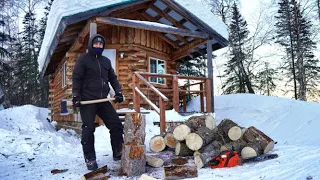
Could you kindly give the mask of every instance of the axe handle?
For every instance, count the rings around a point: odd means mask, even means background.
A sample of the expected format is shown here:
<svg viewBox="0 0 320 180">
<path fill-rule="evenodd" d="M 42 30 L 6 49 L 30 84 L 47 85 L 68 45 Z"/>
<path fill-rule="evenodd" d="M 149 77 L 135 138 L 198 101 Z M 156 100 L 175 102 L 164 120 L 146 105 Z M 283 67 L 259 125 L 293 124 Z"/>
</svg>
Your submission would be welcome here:
<svg viewBox="0 0 320 180">
<path fill-rule="evenodd" d="M 115 100 L 115 98 L 106 98 L 102 99 L 94 100 L 81 101 L 80 104 L 84 105 L 89 104 L 99 103 L 104 102 Z M 72 101 L 67 101 L 67 106 L 72 106 L 73 105 Z"/>
</svg>

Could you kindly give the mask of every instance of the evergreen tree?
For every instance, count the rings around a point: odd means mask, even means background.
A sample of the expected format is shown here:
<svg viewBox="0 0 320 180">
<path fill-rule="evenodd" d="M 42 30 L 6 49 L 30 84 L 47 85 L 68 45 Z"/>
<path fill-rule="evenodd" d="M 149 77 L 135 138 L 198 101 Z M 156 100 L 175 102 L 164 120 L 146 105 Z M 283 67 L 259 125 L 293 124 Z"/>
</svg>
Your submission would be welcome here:
<svg viewBox="0 0 320 180">
<path fill-rule="evenodd" d="M 291 72 L 294 76 L 288 77 L 289 82 L 294 82 L 295 98 L 306 101 L 307 99 L 307 92 L 310 96 L 314 96 L 315 91 L 319 82 L 319 74 L 320 70 L 319 65 L 319 60 L 315 58 L 313 52 L 316 46 L 311 37 L 312 35 L 310 30 L 312 26 L 311 22 L 304 16 L 300 10 L 300 7 L 295 0 L 281 0 L 279 4 L 280 6 L 277 17 L 278 21 L 276 24 L 277 30 L 277 42 L 285 48 L 286 52 L 288 58 L 283 58 L 284 60 L 282 70 Z"/>
<path fill-rule="evenodd" d="M 258 80 L 257 85 L 258 83 L 258 89 L 259 89 L 261 94 L 265 95 L 270 96 L 275 89 L 276 87 L 276 85 L 274 81 L 275 80 L 277 79 L 277 74 L 278 74 L 276 70 L 270 67 L 270 64 L 267 62 L 265 62 L 264 67 L 262 70 L 263 71 L 258 72 L 256 79 Z"/>
<path fill-rule="evenodd" d="M 248 30 L 246 21 L 242 17 L 236 4 L 234 3 L 232 10 L 232 18 L 231 23 L 229 27 L 229 39 L 231 55 L 231 59 L 225 64 L 226 68 L 223 75 L 220 77 L 226 78 L 226 81 L 222 85 L 225 94 L 234 93 L 254 93 L 252 82 L 251 78 L 250 80 L 251 73 L 249 70 L 249 66 L 254 64 L 252 60 L 251 63 L 248 57 L 248 52 L 246 44 L 249 42 L 250 38 L 248 38 L 249 31 Z"/>
</svg>

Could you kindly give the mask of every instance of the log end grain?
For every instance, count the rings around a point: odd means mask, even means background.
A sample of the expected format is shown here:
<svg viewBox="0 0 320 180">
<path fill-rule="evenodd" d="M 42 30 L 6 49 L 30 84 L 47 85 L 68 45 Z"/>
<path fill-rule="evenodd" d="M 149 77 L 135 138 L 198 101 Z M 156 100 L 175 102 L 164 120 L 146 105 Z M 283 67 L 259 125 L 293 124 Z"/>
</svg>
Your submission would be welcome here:
<svg viewBox="0 0 320 180">
<path fill-rule="evenodd" d="M 156 136 L 152 138 L 151 139 L 149 144 L 151 151 L 156 152 L 160 152 L 164 150 L 166 146 L 164 139 L 162 136 Z"/>
<path fill-rule="evenodd" d="M 241 128 L 237 126 L 234 126 L 230 128 L 228 132 L 228 136 L 232 141 L 236 141 L 240 139 L 242 135 L 242 130 Z"/>
<path fill-rule="evenodd" d="M 203 140 L 198 134 L 194 133 L 190 133 L 186 138 L 186 144 L 188 148 L 194 151 L 198 150 L 202 147 L 203 143 Z"/>
<path fill-rule="evenodd" d="M 170 148 L 175 148 L 177 143 L 177 141 L 174 137 L 172 133 L 167 133 L 164 138 L 165 144 Z"/>
<path fill-rule="evenodd" d="M 191 130 L 187 125 L 183 124 L 178 126 L 174 129 L 173 134 L 174 138 L 179 141 L 181 141 L 186 140 L 184 139 L 188 136 L 187 135 L 191 133 Z"/>
<path fill-rule="evenodd" d="M 273 150 L 275 144 L 274 141 L 271 141 L 271 143 L 270 141 L 264 149 L 263 153 L 265 154 L 272 150 Z"/>
</svg>

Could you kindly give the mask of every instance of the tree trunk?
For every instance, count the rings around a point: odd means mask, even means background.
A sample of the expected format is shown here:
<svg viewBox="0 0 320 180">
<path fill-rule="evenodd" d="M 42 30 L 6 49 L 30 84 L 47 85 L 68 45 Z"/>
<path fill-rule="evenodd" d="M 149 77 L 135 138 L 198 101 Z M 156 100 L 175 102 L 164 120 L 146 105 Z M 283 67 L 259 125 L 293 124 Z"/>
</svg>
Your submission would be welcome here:
<svg viewBox="0 0 320 180">
<path fill-rule="evenodd" d="M 221 142 L 220 142 L 216 140 L 213 141 L 207 145 L 203 147 L 198 151 L 201 153 L 208 153 L 208 152 L 214 155 L 216 155 L 220 154 L 220 152 Z"/>
<path fill-rule="evenodd" d="M 175 149 L 175 155 L 180 156 L 191 156 L 193 153 L 193 151 L 189 149 L 185 143 L 186 142 L 178 142 Z"/>
<path fill-rule="evenodd" d="M 229 119 L 224 119 L 224 121 L 223 119 L 219 125 L 218 124 L 218 129 L 221 129 L 225 135 L 229 137 L 232 141 L 235 141 L 240 139 L 242 135 L 242 130 L 236 123 Z"/>
<path fill-rule="evenodd" d="M 178 141 L 184 141 L 186 139 L 187 135 L 191 133 L 191 130 L 187 125 L 183 124 L 178 126 L 174 129 L 173 134 L 174 138 Z"/>
<path fill-rule="evenodd" d="M 210 143 L 214 140 L 214 131 L 209 129 L 210 128 L 205 127 L 201 127 L 194 132 L 195 133 L 190 133 L 186 138 L 186 143 L 189 148 L 190 149 L 194 151 L 198 150 L 203 146 L 205 146 Z"/>
<path fill-rule="evenodd" d="M 259 143 L 263 151 L 263 153 L 266 153 L 270 151 L 274 148 L 274 141 L 269 137 L 259 130 L 252 126 L 245 131 L 243 135 L 243 139 L 249 143 Z"/>
<path fill-rule="evenodd" d="M 259 143 L 249 143 L 246 145 L 247 146 L 243 148 L 241 152 L 241 157 L 245 159 L 246 158 L 254 157 L 262 154 L 263 151 Z"/>
<path fill-rule="evenodd" d="M 186 125 L 191 128 L 191 132 L 195 131 L 201 127 L 203 126 L 209 128 L 211 130 L 213 130 L 214 129 L 216 125 L 214 117 L 210 114 L 206 115 L 198 116 L 194 116 L 190 117 L 186 122 Z"/>
<path fill-rule="evenodd" d="M 125 144 L 144 145 L 145 141 L 145 126 L 146 128 L 145 119 L 145 115 L 137 113 L 129 113 L 131 114 L 126 114 L 125 118 L 124 129 L 124 142 Z"/>
<path fill-rule="evenodd" d="M 164 161 L 162 159 L 148 155 L 146 155 L 146 161 L 149 166 L 156 167 L 156 168 L 161 167 L 164 163 Z"/>
<path fill-rule="evenodd" d="M 198 177 L 198 174 L 197 167 L 194 163 L 194 162 L 189 160 L 186 164 L 180 165 L 177 164 L 172 162 L 168 164 L 166 163 L 163 169 L 163 176 L 164 180 L 172 180 L 189 178 L 193 178 Z"/>
<path fill-rule="evenodd" d="M 139 176 L 146 172 L 146 167 L 145 149 L 145 145 L 125 145 L 124 148 L 121 161 L 121 165 L 122 173 L 127 176 L 130 177 L 135 176 Z"/>
<path fill-rule="evenodd" d="M 159 152 L 163 151 L 166 147 L 165 141 L 163 137 L 161 135 L 157 135 L 157 136 L 152 137 L 149 144 L 150 148 L 153 152 Z"/>
<path fill-rule="evenodd" d="M 88 173 L 84 174 L 81 178 L 81 180 L 96 180 L 100 179 L 102 180 L 102 179 L 106 180 L 108 179 L 106 175 L 105 177 L 105 174 L 108 170 L 107 165 L 104 166 Z"/>
</svg>

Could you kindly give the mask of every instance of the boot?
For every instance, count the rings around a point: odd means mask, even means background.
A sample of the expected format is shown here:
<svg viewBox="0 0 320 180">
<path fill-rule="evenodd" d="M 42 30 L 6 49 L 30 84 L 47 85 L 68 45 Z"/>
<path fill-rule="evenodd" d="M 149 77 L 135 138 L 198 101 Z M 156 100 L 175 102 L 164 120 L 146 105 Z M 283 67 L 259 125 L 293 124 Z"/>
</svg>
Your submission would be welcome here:
<svg viewBox="0 0 320 180">
<path fill-rule="evenodd" d="M 90 170 L 94 170 L 98 168 L 98 166 L 96 160 L 86 160 L 87 169 Z"/>
<path fill-rule="evenodd" d="M 113 159 L 114 161 L 118 161 L 121 160 L 122 153 L 121 149 L 120 151 L 117 151 L 113 153 Z"/>
</svg>

